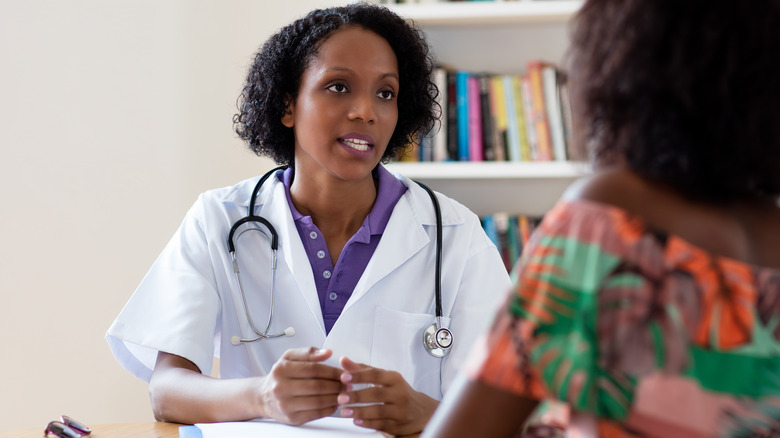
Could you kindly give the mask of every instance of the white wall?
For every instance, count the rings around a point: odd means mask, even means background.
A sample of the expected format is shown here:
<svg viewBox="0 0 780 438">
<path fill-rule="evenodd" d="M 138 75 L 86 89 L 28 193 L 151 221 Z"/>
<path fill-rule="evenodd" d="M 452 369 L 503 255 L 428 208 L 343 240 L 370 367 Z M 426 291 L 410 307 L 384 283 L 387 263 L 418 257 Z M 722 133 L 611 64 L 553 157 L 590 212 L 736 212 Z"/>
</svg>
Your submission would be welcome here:
<svg viewBox="0 0 780 438">
<path fill-rule="evenodd" d="M 93 424 L 152 420 L 145 383 L 130 376 L 114 361 L 103 335 L 199 193 L 209 188 L 226 185 L 270 168 L 271 162 L 251 155 L 233 133 L 231 119 L 247 65 L 256 49 L 271 32 L 314 7 L 347 2 L 335 0 L 0 0 L 0 283 L 0 430 L 41 427 L 63 413 Z"/>
</svg>

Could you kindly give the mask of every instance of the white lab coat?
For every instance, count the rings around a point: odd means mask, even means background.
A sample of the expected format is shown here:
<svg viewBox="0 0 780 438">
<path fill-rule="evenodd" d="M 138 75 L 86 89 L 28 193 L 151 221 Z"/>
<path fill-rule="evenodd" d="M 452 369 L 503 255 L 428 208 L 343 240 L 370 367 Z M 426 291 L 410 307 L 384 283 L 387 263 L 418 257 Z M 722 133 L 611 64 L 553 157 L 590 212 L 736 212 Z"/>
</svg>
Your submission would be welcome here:
<svg viewBox="0 0 780 438">
<path fill-rule="evenodd" d="M 413 388 L 439 400 L 467 356 L 472 343 L 488 325 L 511 284 L 497 249 L 481 229 L 478 217 L 458 203 L 438 193 L 443 225 L 442 297 L 444 326 L 451 329 L 455 341 L 449 355 L 442 359 L 431 356 L 423 347 L 422 333 L 435 319 L 434 289 L 436 222 L 430 195 L 407 178 L 395 175 L 409 190 L 399 199 L 379 244 L 331 332 L 326 336 L 312 270 L 288 206 L 283 184 L 275 177 L 266 180 L 256 202 L 255 212 L 270 221 L 278 231 L 279 243 L 274 316 L 269 333 L 277 333 L 292 325 L 295 336 L 232 345 L 231 336 L 254 337 L 245 313 L 226 242 L 232 223 L 244 216 L 256 178 L 202 194 L 187 214 L 184 221 L 108 331 L 106 338 L 117 360 L 131 373 L 148 382 L 159 350 L 188 358 L 205 374 L 210 374 L 214 355 L 220 358 L 219 377 L 230 378 L 265 375 L 286 349 L 311 346 L 333 349 L 333 366 L 341 355 L 376 367 L 398 371 Z M 266 327 L 270 303 L 272 253 L 269 240 L 258 232 L 248 232 L 236 244 L 247 303 L 256 327 L 261 331 Z"/>
</svg>

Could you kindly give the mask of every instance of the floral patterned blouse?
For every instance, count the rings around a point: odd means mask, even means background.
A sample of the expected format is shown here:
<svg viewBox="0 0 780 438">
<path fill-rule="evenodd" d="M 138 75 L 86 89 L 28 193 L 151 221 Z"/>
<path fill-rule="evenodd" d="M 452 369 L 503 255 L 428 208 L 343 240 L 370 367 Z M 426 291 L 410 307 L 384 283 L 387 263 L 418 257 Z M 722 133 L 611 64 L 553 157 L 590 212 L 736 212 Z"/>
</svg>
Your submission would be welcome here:
<svg viewBox="0 0 780 438">
<path fill-rule="evenodd" d="M 522 436 L 548 436 L 550 424 L 584 436 L 619 437 L 657 436 L 714 437 L 780 437 L 780 269 L 752 266 L 736 260 L 715 256 L 681 239 L 649 229 L 641 219 L 615 207 L 587 201 L 560 202 L 547 215 L 530 240 L 515 271 L 515 286 L 487 336 L 479 344 L 466 371 L 481 382 L 541 401 L 544 408 Z M 539 421 L 549 426 L 532 426 Z"/>
</svg>

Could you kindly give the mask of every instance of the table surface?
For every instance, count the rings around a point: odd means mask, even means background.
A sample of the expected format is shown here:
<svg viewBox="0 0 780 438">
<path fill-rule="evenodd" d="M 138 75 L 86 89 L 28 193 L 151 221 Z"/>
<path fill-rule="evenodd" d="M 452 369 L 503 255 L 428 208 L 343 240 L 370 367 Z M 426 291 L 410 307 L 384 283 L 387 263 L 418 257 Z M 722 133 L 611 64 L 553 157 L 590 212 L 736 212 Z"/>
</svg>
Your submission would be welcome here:
<svg viewBox="0 0 780 438">
<path fill-rule="evenodd" d="M 123 423 L 113 424 L 91 425 L 92 433 L 88 438 L 125 438 L 129 437 L 136 438 L 178 438 L 178 428 L 182 425 L 177 423 L 153 422 L 145 423 Z M 43 427 L 31 429 L 0 431 L 0 438 L 42 438 L 45 425 Z M 403 438 L 418 438 L 419 434 L 406 436 Z"/>
</svg>

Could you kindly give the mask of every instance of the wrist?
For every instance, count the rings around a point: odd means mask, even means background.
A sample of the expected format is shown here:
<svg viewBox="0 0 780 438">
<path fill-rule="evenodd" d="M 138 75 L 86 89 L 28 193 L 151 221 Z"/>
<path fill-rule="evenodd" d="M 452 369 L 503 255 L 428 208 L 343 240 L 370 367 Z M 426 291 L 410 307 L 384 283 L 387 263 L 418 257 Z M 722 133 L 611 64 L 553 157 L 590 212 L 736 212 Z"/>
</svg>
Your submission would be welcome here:
<svg viewBox="0 0 780 438">
<path fill-rule="evenodd" d="M 253 418 L 270 418 L 268 404 L 267 376 L 252 378 L 246 386 L 247 392 L 246 399 L 249 402 L 245 404 L 249 410 L 248 414 Z"/>
</svg>

